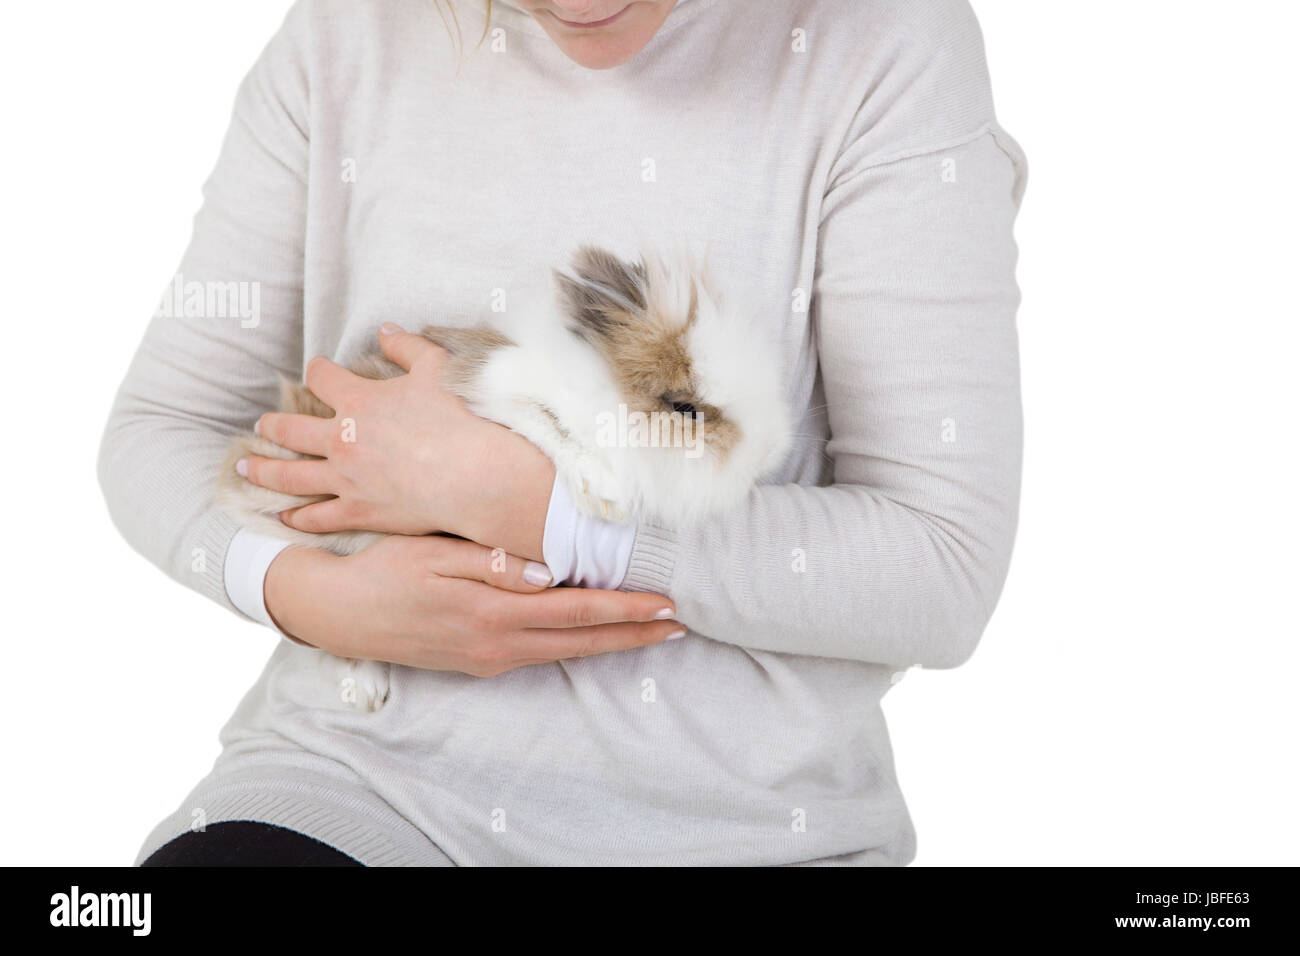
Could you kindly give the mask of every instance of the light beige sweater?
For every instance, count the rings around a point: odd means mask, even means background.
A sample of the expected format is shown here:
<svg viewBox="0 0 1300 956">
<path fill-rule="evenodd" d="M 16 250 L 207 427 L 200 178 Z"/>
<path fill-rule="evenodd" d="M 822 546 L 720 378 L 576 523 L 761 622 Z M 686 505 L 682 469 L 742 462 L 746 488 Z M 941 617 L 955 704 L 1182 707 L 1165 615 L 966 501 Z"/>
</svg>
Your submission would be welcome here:
<svg viewBox="0 0 1300 956">
<path fill-rule="evenodd" d="M 316 352 L 345 361 L 370 348 L 380 322 L 422 323 L 486 310 L 493 292 L 553 264 L 582 240 L 630 251 L 645 237 L 704 239 L 757 322 L 779 329 L 801 438 L 783 470 L 734 513 L 685 532 L 639 527 L 625 587 L 669 593 L 692 633 L 679 642 L 481 678 L 395 667 L 391 703 L 377 714 L 355 714 L 293 666 L 302 649 L 284 639 L 221 735 L 225 747 L 212 773 L 148 839 L 140 856 L 189 827 L 195 807 L 211 822 L 239 816 L 301 829 L 369 863 L 908 863 L 916 845 L 879 704 L 895 673 L 910 666 L 955 667 L 971 655 L 1000 595 L 1015 535 L 1021 456 L 1013 223 L 1026 179 L 1023 154 L 995 120 L 979 29 L 965 0 L 682 0 L 643 53 L 616 70 L 587 71 L 567 59 L 524 12 L 498 1 L 485 44 L 480 3 L 459 0 L 463 63 L 431 0 L 301 0 L 248 76 L 179 273 L 186 283 L 257 283 L 258 315 L 155 316 L 125 379 L 104 435 L 99 472 L 111 513 L 129 542 L 179 581 L 227 604 L 221 567 L 236 526 L 207 500 L 228 440 L 274 403 L 277 376 L 296 376 Z"/>
</svg>

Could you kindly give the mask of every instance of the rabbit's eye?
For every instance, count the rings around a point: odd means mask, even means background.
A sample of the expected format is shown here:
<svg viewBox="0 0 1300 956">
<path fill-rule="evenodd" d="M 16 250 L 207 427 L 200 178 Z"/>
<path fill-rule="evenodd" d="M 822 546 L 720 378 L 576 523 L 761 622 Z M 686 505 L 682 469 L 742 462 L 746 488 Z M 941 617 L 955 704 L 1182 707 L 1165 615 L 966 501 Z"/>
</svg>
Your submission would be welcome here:
<svg viewBox="0 0 1300 956">
<path fill-rule="evenodd" d="M 675 399 L 671 396 L 666 394 L 659 399 L 675 413 L 679 413 L 688 416 L 694 416 L 698 413 L 696 407 L 692 402 Z"/>
</svg>

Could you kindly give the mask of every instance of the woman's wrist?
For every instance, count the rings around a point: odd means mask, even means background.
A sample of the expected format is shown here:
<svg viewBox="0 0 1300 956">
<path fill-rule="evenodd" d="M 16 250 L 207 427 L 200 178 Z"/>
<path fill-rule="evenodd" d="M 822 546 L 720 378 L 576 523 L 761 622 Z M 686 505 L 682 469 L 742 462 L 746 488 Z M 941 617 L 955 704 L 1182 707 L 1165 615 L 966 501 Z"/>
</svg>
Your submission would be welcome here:
<svg viewBox="0 0 1300 956">
<path fill-rule="evenodd" d="M 556 475 L 554 465 L 535 445 L 516 433 L 494 424 L 473 466 L 462 473 L 468 485 L 459 499 L 469 503 L 455 522 L 459 527 L 446 529 L 490 548 L 501 548 L 512 555 L 539 562 L 544 562 L 543 543 L 548 509 Z"/>
<path fill-rule="evenodd" d="M 300 642 L 315 647 L 322 646 L 314 639 L 312 610 L 319 610 L 319 602 L 315 599 L 322 575 L 332 569 L 341 559 L 329 552 L 317 548 L 291 547 L 279 553 L 268 567 L 264 582 L 264 599 L 267 612 L 280 630 Z"/>
</svg>

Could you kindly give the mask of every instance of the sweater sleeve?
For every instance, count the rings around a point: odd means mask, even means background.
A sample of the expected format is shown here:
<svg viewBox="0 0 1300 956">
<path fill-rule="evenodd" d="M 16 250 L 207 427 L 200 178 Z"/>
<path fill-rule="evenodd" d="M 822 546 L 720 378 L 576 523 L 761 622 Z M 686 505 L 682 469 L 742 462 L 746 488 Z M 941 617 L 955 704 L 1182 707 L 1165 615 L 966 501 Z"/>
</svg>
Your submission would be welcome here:
<svg viewBox="0 0 1300 956">
<path fill-rule="evenodd" d="M 233 610 L 223 579 L 224 556 L 239 525 L 213 505 L 210 492 L 232 435 L 249 429 L 259 414 L 276 404 L 279 377 L 299 378 L 302 364 L 303 278 L 308 149 L 308 81 L 301 5 L 295 7 L 242 83 L 216 167 L 203 187 L 203 204 L 195 218 L 191 241 L 120 387 L 104 430 L 98 460 L 98 477 L 113 520 L 129 544 L 172 577 Z"/>
<path fill-rule="evenodd" d="M 764 485 L 753 491 L 744 506 L 718 520 L 679 532 L 641 526 L 624 587 L 668 593 L 677 604 L 680 620 L 701 635 L 749 648 L 873 662 L 893 666 L 953 667 L 971 656 L 999 596 L 1010 558 L 1017 519 L 1022 436 L 1015 315 L 1019 299 L 1012 228 L 1024 185 L 1025 163 L 1017 145 L 993 123 L 952 145 L 842 167 L 827 189 L 821 212 L 812 316 L 830 434 L 825 450 L 834 467 L 830 486 Z"/>
</svg>

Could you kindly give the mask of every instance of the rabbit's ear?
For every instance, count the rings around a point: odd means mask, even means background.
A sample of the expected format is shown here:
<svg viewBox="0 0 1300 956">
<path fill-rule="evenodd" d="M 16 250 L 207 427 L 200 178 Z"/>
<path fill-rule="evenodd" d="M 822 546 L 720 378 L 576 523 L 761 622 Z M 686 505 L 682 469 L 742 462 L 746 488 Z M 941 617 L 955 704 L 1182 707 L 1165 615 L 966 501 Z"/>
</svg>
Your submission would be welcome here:
<svg viewBox="0 0 1300 956">
<path fill-rule="evenodd" d="M 468 328 L 454 328 L 434 326 L 422 328 L 421 335 L 449 351 L 450 355 L 443 373 L 443 381 L 451 390 L 463 398 L 467 397 L 477 376 L 495 350 L 515 345 L 512 340 L 497 330 L 488 327 Z"/>
<path fill-rule="evenodd" d="M 598 247 L 583 245 L 574 255 L 571 275 L 558 271 L 554 273 L 563 304 L 573 321 L 572 330 L 589 343 L 596 337 L 607 339 L 614 338 L 629 325 L 643 317 L 647 308 L 647 278 L 644 263 L 629 263 Z"/>
</svg>

